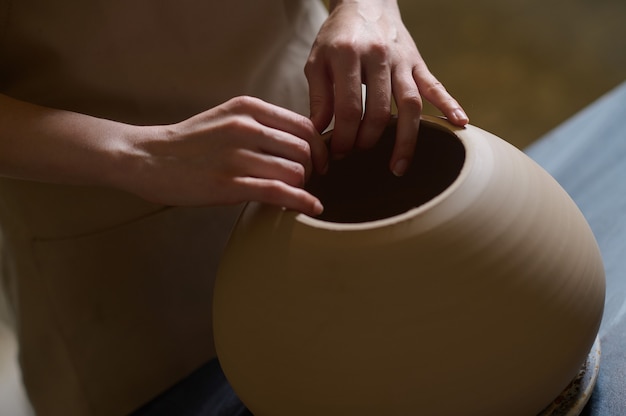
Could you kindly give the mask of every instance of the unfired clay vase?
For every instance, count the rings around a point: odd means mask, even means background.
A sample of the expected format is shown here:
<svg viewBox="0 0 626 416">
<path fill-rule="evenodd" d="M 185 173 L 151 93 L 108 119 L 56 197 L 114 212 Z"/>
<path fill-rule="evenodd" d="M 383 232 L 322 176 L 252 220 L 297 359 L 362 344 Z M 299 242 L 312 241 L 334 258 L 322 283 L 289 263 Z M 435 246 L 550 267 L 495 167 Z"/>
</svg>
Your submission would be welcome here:
<svg viewBox="0 0 626 416">
<path fill-rule="evenodd" d="M 222 368 L 237 394 L 256 416 L 360 415 L 534 416 L 554 400 L 577 374 L 595 340 L 603 309 L 605 290 L 603 267 L 597 244 L 581 212 L 557 182 L 524 154 L 501 139 L 474 126 L 456 128 L 443 119 L 427 117 L 422 120 L 414 162 L 405 177 L 395 178 L 387 169 L 395 128 L 392 122 L 377 148 L 333 163 L 327 176 L 314 178 L 308 188 L 324 202 L 326 212 L 318 219 L 268 205 L 250 203 L 238 221 L 223 259 L 215 288 L 214 309 L 215 341 Z"/>
</svg>

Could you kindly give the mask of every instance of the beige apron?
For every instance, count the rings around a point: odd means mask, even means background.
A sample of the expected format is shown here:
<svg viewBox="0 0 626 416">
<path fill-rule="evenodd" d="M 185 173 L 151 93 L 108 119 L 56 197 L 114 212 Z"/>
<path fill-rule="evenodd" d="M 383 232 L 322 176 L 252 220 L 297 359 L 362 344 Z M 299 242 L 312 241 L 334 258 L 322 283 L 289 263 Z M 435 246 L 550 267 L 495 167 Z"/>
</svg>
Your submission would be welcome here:
<svg viewBox="0 0 626 416">
<path fill-rule="evenodd" d="M 134 410 L 214 356 L 211 323 L 211 295 L 215 268 L 239 207 L 177 208 L 155 205 L 128 194 L 108 189 L 54 185 L 0 178 L 0 218 L 4 243 L 4 283 L 15 312 L 22 370 L 29 396 L 39 415 L 122 415 Z M 174 123 L 239 95 L 250 94 L 303 113 L 308 112 L 308 95 L 302 69 L 312 41 L 326 13 L 321 3 L 310 0 L 219 0 L 63 0 L 0 0 L 0 91 L 23 100 L 136 124 Z"/>
</svg>

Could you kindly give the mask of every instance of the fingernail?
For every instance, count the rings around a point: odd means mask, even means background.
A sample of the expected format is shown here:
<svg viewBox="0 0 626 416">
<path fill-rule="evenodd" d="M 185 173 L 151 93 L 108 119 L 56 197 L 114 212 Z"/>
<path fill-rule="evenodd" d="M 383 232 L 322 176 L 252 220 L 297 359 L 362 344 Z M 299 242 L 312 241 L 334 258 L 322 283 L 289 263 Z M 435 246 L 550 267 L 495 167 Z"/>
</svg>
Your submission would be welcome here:
<svg viewBox="0 0 626 416">
<path fill-rule="evenodd" d="M 324 210 L 323 206 L 320 201 L 316 201 L 314 205 L 314 215 L 320 215 L 323 211 Z"/>
<path fill-rule="evenodd" d="M 408 167 L 408 160 L 406 159 L 399 159 L 401 160 L 397 161 L 393 167 L 392 172 L 394 175 L 398 177 L 403 176 L 406 171 Z"/>
<path fill-rule="evenodd" d="M 453 111 L 453 115 L 457 122 L 462 122 L 463 124 L 467 124 L 469 120 L 468 116 L 466 114 L 462 109 L 458 108 L 454 110 Z"/>
</svg>

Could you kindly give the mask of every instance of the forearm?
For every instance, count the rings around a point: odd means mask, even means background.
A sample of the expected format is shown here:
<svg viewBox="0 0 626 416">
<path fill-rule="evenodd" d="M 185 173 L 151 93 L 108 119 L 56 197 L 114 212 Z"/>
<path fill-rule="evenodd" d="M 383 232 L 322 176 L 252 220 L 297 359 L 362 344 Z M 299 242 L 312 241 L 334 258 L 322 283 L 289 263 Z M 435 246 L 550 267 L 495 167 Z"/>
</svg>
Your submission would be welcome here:
<svg viewBox="0 0 626 416">
<path fill-rule="evenodd" d="M 137 127 L 72 112 L 43 107 L 17 100 L 0 94 L 0 175 L 23 179 L 67 184 L 111 186 L 115 184 L 123 168 L 130 136 L 136 132 Z"/>
<path fill-rule="evenodd" d="M 326 148 L 310 119 L 252 97 L 239 97 L 178 123 L 168 125 L 134 126 L 71 112 L 37 106 L 0 95 L 0 176 L 65 184 L 105 186 L 129 192 L 152 202 L 167 205 L 204 206 L 232 204 L 253 200 L 279 205 L 312 215 L 320 214 L 322 207 L 320 201 L 301 188 L 313 165 L 321 173 L 327 161 Z"/>
</svg>

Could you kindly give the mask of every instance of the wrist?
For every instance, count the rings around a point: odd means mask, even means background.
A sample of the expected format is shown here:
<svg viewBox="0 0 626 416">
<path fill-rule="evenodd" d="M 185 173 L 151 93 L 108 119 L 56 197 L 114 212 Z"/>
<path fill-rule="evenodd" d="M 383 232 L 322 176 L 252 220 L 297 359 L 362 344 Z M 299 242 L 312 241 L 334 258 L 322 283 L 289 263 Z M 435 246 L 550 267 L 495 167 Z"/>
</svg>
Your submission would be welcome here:
<svg viewBox="0 0 626 416">
<path fill-rule="evenodd" d="M 365 5 L 377 4 L 385 6 L 386 5 L 392 5 L 397 6 L 397 0 L 328 0 L 328 5 L 329 11 L 334 10 L 338 6 L 351 4 L 360 5 L 360 4 Z"/>
<path fill-rule="evenodd" d="M 166 134 L 163 126 L 147 126 L 121 125 L 119 130 L 113 132 L 114 135 L 109 142 L 108 147 L 103 153 L 105 156 L 99 169 L 99 175 L 103 186 L 111 187 L 135 194 L 141 195 L 150 164 L 150 156 L 149 151 L 150 143 L 158 141 Z"/>
</svg>

